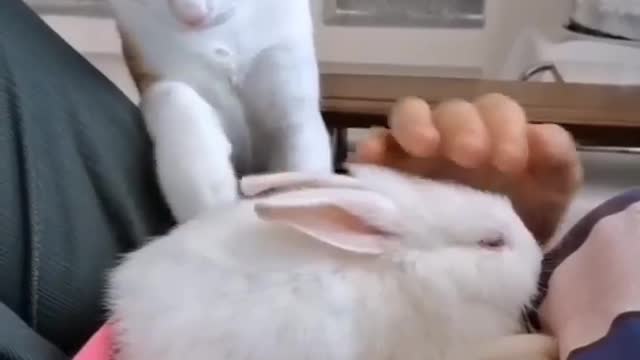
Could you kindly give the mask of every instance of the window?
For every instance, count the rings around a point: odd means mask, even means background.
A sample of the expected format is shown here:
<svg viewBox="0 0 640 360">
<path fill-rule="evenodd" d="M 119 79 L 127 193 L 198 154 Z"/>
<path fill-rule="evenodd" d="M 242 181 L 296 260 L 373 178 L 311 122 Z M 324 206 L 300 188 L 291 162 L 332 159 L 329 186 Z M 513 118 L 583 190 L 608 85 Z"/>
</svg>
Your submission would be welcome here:
<svg viewBox="0 0 640 360">
<path fill-rule="evenodd" d="M 324 0 L 324 20 L 326 25 L 351 26 L 406 27 L 435 28 L 478 28 L 484 26 L 484 0 Z"/>
</svg>

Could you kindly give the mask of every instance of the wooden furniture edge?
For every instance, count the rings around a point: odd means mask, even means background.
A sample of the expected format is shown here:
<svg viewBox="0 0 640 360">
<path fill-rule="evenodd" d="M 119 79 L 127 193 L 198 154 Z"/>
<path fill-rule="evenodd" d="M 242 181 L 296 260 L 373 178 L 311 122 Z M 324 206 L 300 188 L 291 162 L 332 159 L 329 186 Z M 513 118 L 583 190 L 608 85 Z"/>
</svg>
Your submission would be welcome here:
<svg viewBox="0 0 640 360">
<path fill-rule="evenodd" d="M 322 112 L 328 126 L 332 128 L 362 128 L 386 125 L 386 115 L 396 100 L 408 95 L 421 97 L 431 104 L 454 98 L 470 100 L 487 93 L 501 93 L 513 98 L 522 105 L 530 121 L 537 123 L 553 123 L 564 127 L 571 132 L 578 142 L 583 145 L 640 147 L 640 86 L 628 86 L 508 81 L 396 76 L 323 74 L 321 78 L 322 90 Z"/>
</svg>

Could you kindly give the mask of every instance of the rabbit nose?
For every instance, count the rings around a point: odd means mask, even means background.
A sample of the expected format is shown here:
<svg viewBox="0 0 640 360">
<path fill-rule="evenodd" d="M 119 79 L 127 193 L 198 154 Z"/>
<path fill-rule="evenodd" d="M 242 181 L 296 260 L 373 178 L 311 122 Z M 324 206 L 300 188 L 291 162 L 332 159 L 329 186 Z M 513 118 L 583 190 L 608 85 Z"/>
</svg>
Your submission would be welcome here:
<svg viewBox="0 0 640 360">
<path fill-rule="evenodd" d="M 171 8 L 178 20 L 187 25 L 196 27 L 205 23 L 212 11 L 211 7 L 209 5 L 207 0 L 169 0 Z"/>
</svg>

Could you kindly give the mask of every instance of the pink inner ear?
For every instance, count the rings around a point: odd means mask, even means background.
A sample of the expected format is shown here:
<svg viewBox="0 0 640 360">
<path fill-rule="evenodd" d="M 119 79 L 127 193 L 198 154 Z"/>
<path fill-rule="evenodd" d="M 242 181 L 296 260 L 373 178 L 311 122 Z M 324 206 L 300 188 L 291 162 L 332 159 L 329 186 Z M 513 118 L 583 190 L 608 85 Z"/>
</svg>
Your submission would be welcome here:
<svg viewBox="0 0 640 360">
<path fill-rule="evenodd" d="M 384 244 L 391 236 L 367 224 L 357 217 L 335 206 L 317 206 L 305 208 L 297 207 L 271 207 L 267 205 L 256 205 L 256 212 L 264 220 L 279 222 L 290 226 L 310 236 L 315 239 L 340 249 L 356 253 L 367 254 L 381 254 L 385 251 Z"/>
</svg>

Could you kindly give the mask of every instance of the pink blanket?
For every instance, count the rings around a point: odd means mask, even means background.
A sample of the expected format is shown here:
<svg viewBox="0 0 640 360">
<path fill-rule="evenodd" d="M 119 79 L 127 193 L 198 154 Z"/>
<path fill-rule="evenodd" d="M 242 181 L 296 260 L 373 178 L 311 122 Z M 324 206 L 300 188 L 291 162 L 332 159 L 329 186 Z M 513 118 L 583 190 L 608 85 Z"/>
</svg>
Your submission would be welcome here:
<svg viewBox="0 0 640 360">
<path fill-rule="evenodd" d="M 74 360 L 112 360 L 113 336 L 111 326 L 107 323 L 96 332 L 89 340 L 82 349 L 78 352 L 74 358 Z"/>
</svg>

